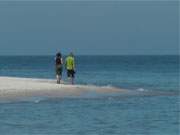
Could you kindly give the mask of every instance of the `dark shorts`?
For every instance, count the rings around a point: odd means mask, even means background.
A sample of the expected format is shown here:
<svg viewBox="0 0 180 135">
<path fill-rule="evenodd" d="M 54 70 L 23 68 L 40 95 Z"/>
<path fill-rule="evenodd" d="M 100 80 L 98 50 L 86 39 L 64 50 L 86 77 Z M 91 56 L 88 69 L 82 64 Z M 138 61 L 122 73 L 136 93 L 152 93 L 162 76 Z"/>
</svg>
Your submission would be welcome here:
<svg viewBox="0 0 180 135">
<path fill-rule="evenodd" d="M 75 71 L 73 70 L 67 70 L 67 76 L 70 77 L 74 78 L 75 76 Z"/>
<path fill-rule="evenodd" d="M 62 75 L 62 67 L 63 66 L 60 65 L 56 66 L 56 75 Z"/>
</svg>

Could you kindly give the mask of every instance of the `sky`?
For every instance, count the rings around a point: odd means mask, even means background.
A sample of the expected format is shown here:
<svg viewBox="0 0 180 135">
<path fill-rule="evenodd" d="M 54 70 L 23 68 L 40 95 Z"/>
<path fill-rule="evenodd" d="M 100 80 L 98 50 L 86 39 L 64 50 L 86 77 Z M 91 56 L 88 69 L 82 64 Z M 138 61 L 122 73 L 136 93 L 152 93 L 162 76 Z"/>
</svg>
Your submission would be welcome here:
<svg viewBox="0 0 180 135">
<path fill-rule="evenodd" d="M 52 55 L 61 50 L 62 54 L 67 54 L 72 51 L 78 55 L 164 55 L 168 54 L 171 55 L 178 54 L 179 46 L 179 3 L 178 1 L 92 1 L 41 1 L 37 2 L 23 1 L 0 1 L 0 55 Z"/>
</svg>

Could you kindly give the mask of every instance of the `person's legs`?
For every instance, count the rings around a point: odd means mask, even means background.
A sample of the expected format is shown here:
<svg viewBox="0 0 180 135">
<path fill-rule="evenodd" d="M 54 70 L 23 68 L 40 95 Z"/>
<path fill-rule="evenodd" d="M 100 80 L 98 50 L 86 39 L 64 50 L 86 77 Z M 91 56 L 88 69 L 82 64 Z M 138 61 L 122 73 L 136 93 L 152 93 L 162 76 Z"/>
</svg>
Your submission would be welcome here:
<svg viewBox="0 0 180 135">
<path fill-rule="evenodd" d="M 67 70 L 67 76 L 69 80 L 70 78 L 70 70 Z"/>
<path fill-rule="evenodd" d="M 67 70 L 67 71 L 68 83 L 69 81 L 70 79 L 71 81 L 71 77 L 70 70 Z"/>
<path fill-rule="evenodd" d="M 57 80 L 57 84 L 60 84 L 60 75 L 56 75 Z"/>
<path fill-rule="evenodd" d="M 60 67 L 60 71 L 59 78 L 59 85 L 60 83 L 60 82 L 62 78 L 62 69 L 63 71 L 62 67 Z"/>
<path fill-rule="evenodd" d="M 73 86 L 74 82 L 74 70 L 71 70 L 71 83 Z"/>
<path fill-rule="evenodd" d="M 74 79 L 75 78 L 71 77 L 71 84 L 74 85 Z"/>
<path fill-rule="evenodd" d="M 62 68 L 60 67 L 59 66 L 56 70 L 56 71 L 57 84 L 60 84 L 62 72 Z"/>
<path fill-rule="evenodd" d="M 74 71 L 72 70 L 67 70 L 67 74 L 68 78 L 69 79 L 71 84 L 73 85 L 74 83 Z"/>
</svg>

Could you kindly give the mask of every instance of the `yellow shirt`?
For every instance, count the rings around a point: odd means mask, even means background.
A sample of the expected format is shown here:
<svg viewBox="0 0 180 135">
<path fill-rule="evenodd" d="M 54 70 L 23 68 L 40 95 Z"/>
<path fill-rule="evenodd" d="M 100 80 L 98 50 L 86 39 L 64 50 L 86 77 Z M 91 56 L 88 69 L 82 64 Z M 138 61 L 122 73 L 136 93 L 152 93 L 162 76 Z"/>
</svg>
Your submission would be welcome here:
<svg viewBox="0 0 180 135">
<path fill-rule="evenodd" d="M 74 70 L 75 68 L 75 62 L 74 57 L 70 56 L 69 55 L 66 59 L 66 69 L 69 70 Z"/>
</svg>

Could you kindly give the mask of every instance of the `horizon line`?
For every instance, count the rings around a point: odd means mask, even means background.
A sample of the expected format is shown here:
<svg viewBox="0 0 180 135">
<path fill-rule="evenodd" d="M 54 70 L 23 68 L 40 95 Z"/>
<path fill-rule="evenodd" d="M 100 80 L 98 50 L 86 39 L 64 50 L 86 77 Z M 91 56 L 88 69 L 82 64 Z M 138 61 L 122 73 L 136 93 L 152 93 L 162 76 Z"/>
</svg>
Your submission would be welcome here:
<svg viewBox="0 0 180 135">
<path fill-rule="evenodd" d="M 78 55 L 74 55 L 77 56 L 180 56 L 180 54 L 76 54 Z M 30 55 L 32 54 L 24 55 L 20 54 L 16 55 L 17 54 L 13 55 L 0 55 L 0 57 L 3 56 L 43 56 L 41 57 L 46 56 L 55 56 L 55 54 L 53 55 L 47 54 L 49 55 L 40 54 L 42 55 L 32 55 L 34 54 Z M 65 54 L 62 56 L 66 56 L 69 54 Z"/>
</svg>

